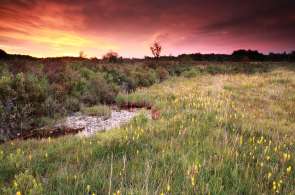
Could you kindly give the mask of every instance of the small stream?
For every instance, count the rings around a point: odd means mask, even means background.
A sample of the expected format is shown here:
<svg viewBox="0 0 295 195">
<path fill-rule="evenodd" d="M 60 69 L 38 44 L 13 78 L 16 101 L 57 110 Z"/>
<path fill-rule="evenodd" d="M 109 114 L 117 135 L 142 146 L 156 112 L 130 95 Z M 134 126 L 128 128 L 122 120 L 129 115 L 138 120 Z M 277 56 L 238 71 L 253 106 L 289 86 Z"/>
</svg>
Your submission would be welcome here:
<svg viewBox="0 0 295 195">
<path fill-rule="evenodd" d="M 105 131 L 113 128 L 120 127 L 120 125 L 127 123 L 133 118 L 140 113 L 140 110 L 128 111 L 130 110 L 122 110 L 118 111 L 116 110 L 112 110 L 112 112 L 111 117 L 105 120 L 101 117 L 90 116 L 84 115 L 80 113 L 76 113 L 71 116 L 66 117 L 63 121 L 56 125 L 56 127 L 63 127 L 75 129 L 81 128 L 85 129 L 77 134 L 79 136 L 90 136 L 100 131 Z"/>
</svg>

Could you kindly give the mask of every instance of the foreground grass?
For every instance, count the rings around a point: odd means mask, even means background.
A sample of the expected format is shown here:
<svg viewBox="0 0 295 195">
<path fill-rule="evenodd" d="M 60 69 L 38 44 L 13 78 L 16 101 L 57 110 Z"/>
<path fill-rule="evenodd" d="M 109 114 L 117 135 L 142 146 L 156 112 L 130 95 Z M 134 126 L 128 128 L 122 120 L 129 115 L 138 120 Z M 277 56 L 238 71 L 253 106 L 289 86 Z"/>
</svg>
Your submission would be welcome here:
<svg viewBox="0 0 295 195">
<path fill-rule="evenodd" d="M 195 78 L 173 78 L 163 83 L 147 89 L 138 90 L 135 95 L 150 99 L 161 112 L 161 118 L 156 121 L 149 120 L 144 115 L 140 115 L 127 125 L 121 128 L 99 134 L 91 138 L 65 137 L 57 139 L 52 139 L 21 141 L 14 141 L 0 146 L 0 180 L 1 194 L 14 194 L 18 192 L 25 194 L 127 194 L 192 194 L 196 193 L 209 194 L 269 194 L 276 193 L 291 194 L 295 193 L 294 151 L 295 103 L 295 72 L 280 67 L 269 72 L 249 75 L 241 74 L 234 74 L 200 75 Z"/>
</svg>

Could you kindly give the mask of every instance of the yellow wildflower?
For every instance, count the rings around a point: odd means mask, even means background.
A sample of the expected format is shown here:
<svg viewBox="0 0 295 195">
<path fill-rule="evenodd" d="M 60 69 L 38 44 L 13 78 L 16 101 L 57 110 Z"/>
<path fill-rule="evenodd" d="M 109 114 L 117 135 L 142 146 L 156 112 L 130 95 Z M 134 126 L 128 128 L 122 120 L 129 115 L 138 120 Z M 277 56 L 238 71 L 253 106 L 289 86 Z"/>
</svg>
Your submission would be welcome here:
<svg viewBox="0 0 295 195">
<path fill-rule="evenodd" d="M 21 195 L 21 192 L 19 191 L 15 193 L 17 194 L 15 195 Z"/>
<path fill-rule="evenodd" d="M 115 194 L 114 192 L 115 195 L 120 195 L 121 194 L 120 190 L 117 190 Z"/>
<path fill-rule="evenodd" d="M 87 185 L 86 190 L 87 188 L 87 192 L 89 192 L 91 187 L 90 185 Z"/>
<path fill-rule="evenodd" d="M 272 174 L 273 173 L 269 172 L 267 177 L 268 177 L 269 180 L 270 178 L 272 175 Z"/>
<path fill-rule="evenodd" d="M 191 182 L 192 186 L 195 186 L 195 177 L 193 175 L 191 178 Z"/>
<path fill-rule="evenodd" d="M 283 155 L 284 160 L 286 161 L 290 159 L 290 155 L 291 154 L 285 153 Z"/>
<path fill-rule="evenodd" d="M 167 186 L 167 190 L 169 193 L 171 189 L 169 183 Z"/>
<path fill-rule="evenodd" d="M 243 138 L 244 137 L 240 136 L 240 145 L 244 144 L 243 143 Z"/>
<path fill-rule="evenodd" d="M 292 169 L 292 167 L 290 165 L 287 169 L 287 173 L 290 173 Z"/>
<path fill-rule="evenodd" d="M 18 186 L 17 182 L 15 181 L 14 180 L 13 184 L 16 189 Z"/>
<path fill-rule="evenodd" d="M 275 191 L 277 189 L 276 184 L 275 180 L 274 182 L 273 180 L 273 185 L 272 189 Z"/>
</svg>

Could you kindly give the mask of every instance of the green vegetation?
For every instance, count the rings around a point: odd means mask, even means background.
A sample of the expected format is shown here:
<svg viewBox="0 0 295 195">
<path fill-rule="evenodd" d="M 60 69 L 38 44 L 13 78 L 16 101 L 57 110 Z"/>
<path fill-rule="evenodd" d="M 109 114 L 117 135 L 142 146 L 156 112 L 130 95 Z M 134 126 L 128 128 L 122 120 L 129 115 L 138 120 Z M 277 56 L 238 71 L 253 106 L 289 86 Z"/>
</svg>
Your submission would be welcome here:
<svg viewBox="0 0 295 195">
<path fill-rule="evenodd" d="M 111 115 L 111 111 L 110 107 L 109 107 L 105 105 L 97 105 L 95 106 L 82 108 L 81 110 L 82 112 L 83 113 L 90 116 L 95 116 L 102 117 L 106 119 L 110 117 Z"/>
<path fill-rule="evenodd" d="M 73 112 L 77 112 L 83 107 L 89 107 L 99 104 L 110 104 L 114 103 L 119 92 L 124 93 L 133 91 L 137 88 L 150 86 L 155 83 L 167 79 L 169 75 L 168 71 L 162 66 L 156 69 L 150 68 L 143 63 L 130 64 L 117 64 L 109 63 L 103 64 L 99 61 L 81 60 L 70 60 L 63 63 L 62 59 L 42 62 L 46 65 L 40 65 L 40 60 L 29 62 L 18 60 L 0 62 L 0 141 L 7 140 L 26 133 L 32 130 L 52 123 L 56 120 Z M 24 66 L 19 67 L 18 63 L 24 63 Z"/>
<path fill-rule="evenodd" d="M 118 94 L 118 96 L 116 98 L 116 103 L 119 107 L 126 108 L 132 108 L 132 107 L 136 108 L 136 107 L 140 108 L 142 107 L 151 108 L 152 105 L 150 95 L 146 94 L 141 94 L 143 93 L 135 92 L 137 93 L 125 94 Z"/>
<path fill-rule="evenodd" d="M 18 141 L 10 141 L 0 146 L 0 188 L 2 194 L 29 193 L 44 194 L 149 194 L 292 194 L 295 190 L 294 184 L 295 174 L 294 139 L 295 115 L 294 111 L 295 103 L 295 79 L 294 64 L 269 64 L 253 65 L 254 70 L 231 64 L 227 65 L 222 64 L 207 66 L 199 66 L 203 73 L 194 78 L 172 77 L 165 82 L 141 89 L 127 95 L 121 94 L 116 98 L 117 103 L 133 101 L 138 101 L 136 97 L 146 97 L 148 101 L 155 105 L 161 114 L 159 120 L 150 120 L 144 115 L 137 116 L 129 124 L 113 130 L 99 133 L 95 137 L 85 138 L 70 136 L 53 139 Z M 168 72 L 173 72 L 175 69 L 165 67 Z"/>
<path fill-rule="evenodd" d="M 194 68 L 193 68 L 189 70 L 187 70 L 181 73 L 181 76 L 188 78 L 192 78 L 198 76 L 200 73 L 200 71 Z"/>
</svg>

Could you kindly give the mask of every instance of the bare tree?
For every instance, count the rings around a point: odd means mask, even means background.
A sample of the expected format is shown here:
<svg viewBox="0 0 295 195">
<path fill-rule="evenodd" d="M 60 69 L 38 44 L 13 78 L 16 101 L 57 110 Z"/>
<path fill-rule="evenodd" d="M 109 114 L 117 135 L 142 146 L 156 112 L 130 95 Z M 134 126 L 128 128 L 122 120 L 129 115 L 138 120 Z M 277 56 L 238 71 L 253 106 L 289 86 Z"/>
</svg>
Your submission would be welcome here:
<svg viewBox="0 0 295 195">
<path fill-rule="evenodd" d="M 161 45 L 157 42 L 154 42 L 154 43 L 150 48 L 154 57 L 157 58 L 161 57 L 160 56 L 161 51 L 162 49 Z"/>
</svg>

